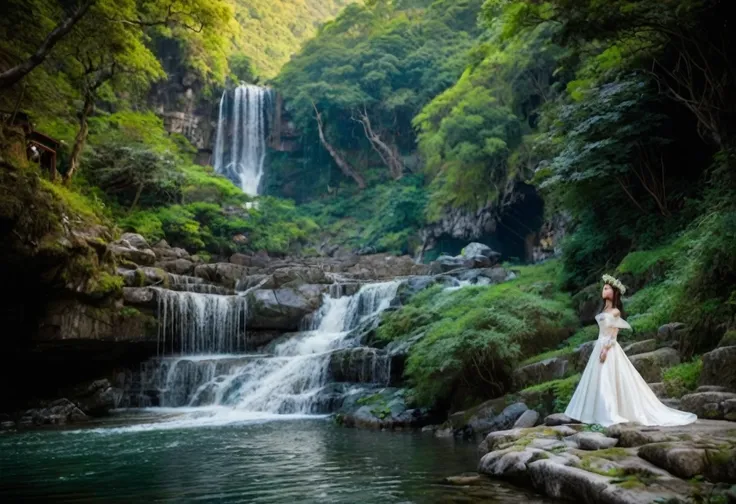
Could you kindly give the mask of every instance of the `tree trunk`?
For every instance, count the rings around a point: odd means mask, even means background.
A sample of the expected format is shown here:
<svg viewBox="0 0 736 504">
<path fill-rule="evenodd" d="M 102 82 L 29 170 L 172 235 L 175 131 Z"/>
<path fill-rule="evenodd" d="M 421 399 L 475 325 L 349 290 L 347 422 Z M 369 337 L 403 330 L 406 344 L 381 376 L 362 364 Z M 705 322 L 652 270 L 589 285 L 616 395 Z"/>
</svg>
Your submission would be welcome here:
<svg viewBox="0 0 736 504">
<path fill-rule="evenodd" d="M 64 20 L 60 23 L 50 32 L 41 45 L 31 57 L 18 65 L 0 73 L 0 89 L 10 87 L 21 79 L 42 63 L 57 43 L 72 30 L 76 23 L 86 14 L 89 9 L 97 0 L 85 0 L 83 4 L 69 17 Z"/>
<path fill-rule="evenodd" d="M 402 178 L 404 166 L 399 157 L 396 147 L 392 145 L 389 145 L 380 138 L 380 135 L 373 130 L 366 109 L 362 112 L 359 112 L 360 116 L 357 121 L 361 123 L 363 127 L 365 135 L 371 144 L 372 148 L 377 152 L 387 167 L 393 179 L 397 180 Z"/>
<path fill-rule="evenodd" d="M 88 119 L 94 109 L 94 97 L 88 94 L 85 98 L 84 106 L 80 118 L 80 128 L 76 136 L 70 159 L 69 169 L 64 176 L 65 183 L 70 182 L 75 172 L 77 171 L 81 157 L 81 154 L 85 146 L 88 134 Z"/>
<path fill-rule="evenodd" d="M 366 186 L 366 182 L 362 175 L 349 164 L 331 144 L 327 141 L 323 130 L 323 126 L 320 114 L 315 104 L 313 103 L 314 108 L 318 125 L 318 130 L 321 143 L 329 153 L 344 175 L 345 175 L 351 178 L 356 182 L 360 189 L 364 189 Z"/>
<path fill-rule="evenodd" d="M 134 199 L 128 212 L 132 212 L 136 207 L 140 199 L 144 187 L 144 183 L 140 183 L 138 186 Z"/>
</svg>

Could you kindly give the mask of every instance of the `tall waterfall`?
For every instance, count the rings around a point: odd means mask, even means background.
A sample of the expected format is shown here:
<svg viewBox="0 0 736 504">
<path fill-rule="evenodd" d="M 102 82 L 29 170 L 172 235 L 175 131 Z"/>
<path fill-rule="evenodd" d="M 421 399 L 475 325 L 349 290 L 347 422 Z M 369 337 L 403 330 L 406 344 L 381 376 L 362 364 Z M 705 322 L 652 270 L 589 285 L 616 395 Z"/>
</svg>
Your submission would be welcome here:
<svg viewBox="0 0 736 504">
<path fill-rule="evenodd" d="M 266 140 L 268 135 L 270 111 L 272 106 L 272 93 L 270 89 L 253 85 L 243 84 L 231 91 L 224 91 L 220 101 L 214 156 L 214 167 L 216 171 L 228 177 L 248 195 L 258 195 L 263 174 L 266 151 Z"/>
<path fill-rule="evenodd" d="M 312 318 L 308 329 L 272 344 L 269 354 L 254 354 L 169 357 L 157 359 L 146 364 L 142 370 L 140 387 L 142 391 L 155 391 L 161 406 L 198 406 L 211 405 L 228 406 L 243 411 L 281 414 L 325 412 L 325 389 L 330 381 L 330 361 L 333 355 L 359 345 L 359 338 L 355 334 L 357 328 L 374 319 L 389 306 L 396 296 L 400 281 L 363 285 L 358 292 L 351 296 L 333 297 L 325 294 L 323 306 Z M 385 377 L 389 374 L 386 369 L 375 369 L 389 364 L 388 357 L 371 355 L 372 377 Z"/>
</svg>

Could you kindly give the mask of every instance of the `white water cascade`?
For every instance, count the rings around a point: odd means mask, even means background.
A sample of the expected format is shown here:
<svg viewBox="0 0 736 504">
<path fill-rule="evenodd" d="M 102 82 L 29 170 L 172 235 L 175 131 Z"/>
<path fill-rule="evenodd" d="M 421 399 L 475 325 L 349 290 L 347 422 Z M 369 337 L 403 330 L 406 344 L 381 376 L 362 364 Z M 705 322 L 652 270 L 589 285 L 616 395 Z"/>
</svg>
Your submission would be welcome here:
<svg viewBox="0 0 736 504">
<path fill-rule="evenodd" d="M 270 345 L 268 354 L 198 355 L 160 358 L 148 362 L 142 369 L 140 380 L 141 391 L 155 392 L 159 405 L 172 407 L 227 406 L 240 411 L 276 414 L 307 414 L 327 412 L 332 397 L 327 390 L 330 380 L 330 361 L 333 355 L 360 346 L 360 333 L 357 329 L 373 320 L 391 305 L 401 281 L 388 282 L 364 285 L 353 296 L 333 297 L 326 295 L 321 309 L 312 317 L 308 329 L 285 337 Z M 385 380 L 390 375 L 389 360 L 386 356 L 379 356 L 373 351 L 369 361 L 372 371 L 365 374 Z M 197 329 L 184 329 L 186 333 L 201 330 Z M 139 405 L 148 405 L 144 399 Z M 221 326 L 228 330 L 230 325 Z"/>
<path fill-rule="evenodd" d="M 228 177 L 248 195 L 258 195 L 264 171 L 264 162 L 266 154 L 266 140 L 268 135 L 270 111 L 273 102 L 271 89 L 243 83 L 232 91 L 225 91 L 222 96 L 220 102 L 214 154 L 214 167 L 216 171 Z"/>
</svg>

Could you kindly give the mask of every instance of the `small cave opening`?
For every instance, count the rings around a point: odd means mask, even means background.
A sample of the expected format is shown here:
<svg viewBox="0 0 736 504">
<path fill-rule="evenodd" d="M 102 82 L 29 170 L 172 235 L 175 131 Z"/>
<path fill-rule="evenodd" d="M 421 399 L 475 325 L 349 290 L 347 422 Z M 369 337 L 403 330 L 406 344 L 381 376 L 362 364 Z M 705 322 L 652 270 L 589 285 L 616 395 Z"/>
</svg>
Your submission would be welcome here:
<svg viewBox="0 0 736 504">
<path fill-rule="evenodd" d="M 516 263 L 524 263 L 531 262 L 534 246 L 538 243 L 540 229 L 544 221 L 544 202 L 533 186 L 521 183 L 515 187 L 515 201 L 504 208 L 497 219 L 495 231 L 471 240 L 458 238 L 447 235 L 440 236 L 436 241 L 434 247 L 426 252 L 423 258 L 425 262 L 431 261 L 442 255 L 458 256 L 464 247 L 471 242 L 477 242 L 487 245 L 501 254 L 501 260 Z"/>
</svg>

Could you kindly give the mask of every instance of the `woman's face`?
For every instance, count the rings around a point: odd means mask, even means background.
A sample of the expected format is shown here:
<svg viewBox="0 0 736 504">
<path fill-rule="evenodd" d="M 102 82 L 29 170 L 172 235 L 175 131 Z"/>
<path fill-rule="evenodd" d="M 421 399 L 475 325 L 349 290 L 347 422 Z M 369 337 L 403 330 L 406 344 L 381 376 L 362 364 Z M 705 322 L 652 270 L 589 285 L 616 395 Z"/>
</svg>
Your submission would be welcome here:
<svg viewBox="0 0 736 504">
<path fill-rule="evenodd" d="M 613 289 L 609 284 L 605 284 L 602 291 L 602 298 L 605 300 L 613 300 L 614 294 Z"/>
</svg>

